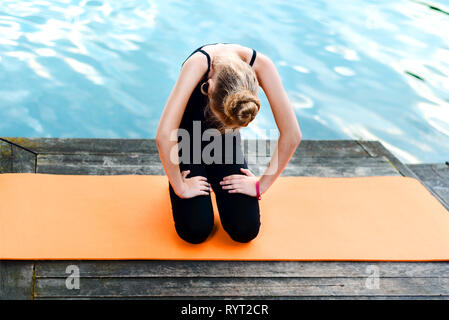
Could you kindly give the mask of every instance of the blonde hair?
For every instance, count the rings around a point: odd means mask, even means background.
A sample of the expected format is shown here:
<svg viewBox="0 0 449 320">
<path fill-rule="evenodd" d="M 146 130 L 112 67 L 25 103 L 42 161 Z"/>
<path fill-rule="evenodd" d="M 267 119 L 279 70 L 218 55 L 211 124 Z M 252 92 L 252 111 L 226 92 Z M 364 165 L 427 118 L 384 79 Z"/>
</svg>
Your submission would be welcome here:
<svg viewBox="0 0 449 320">
<path fill-rule="evenodd" d="M 213 92 L 209 94 L 209 100 L 205 110 L 207 122 L 212 122 L 215 127 L 222 133 L 228 128 L 234 129 L 247 126 L 255 117 L 260 109 L 260 101 L 258 97 L 259 85 L 256 75 L 252 67 L 247 63 L 243 61 L 236 55 L 217 55 L 213 57 L 211 65 L 215 72 L 215 84 Z M 210 111 L 212 110 L 220 116 L 218 118 Z"/>
</svg>

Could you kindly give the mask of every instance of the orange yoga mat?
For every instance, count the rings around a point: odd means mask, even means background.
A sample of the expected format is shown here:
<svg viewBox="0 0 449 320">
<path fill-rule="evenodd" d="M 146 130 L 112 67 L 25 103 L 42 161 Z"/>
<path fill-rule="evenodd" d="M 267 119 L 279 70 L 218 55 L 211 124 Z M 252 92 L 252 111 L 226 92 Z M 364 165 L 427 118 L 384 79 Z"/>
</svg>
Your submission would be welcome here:
<svg viewBox="0 0 449 320">
<path fill-rule="evenodd" d="M 171 210 L 166 176 L 133 175 L 91 176 L 20 173 L 0 174 L 0 259 L 100 259 L 213 260 L 327 260 L 424 261 L 449 260 L 449 212 L 414 178 L 390 176 L 338 178 L 332 177 L 279 177 L 260 201 L 261 213 L 261 226 L 259 237 L 246 244 L 234 242 L 219 225 L 218 231 L 205 242 L 198 245 L 188 243 L 180 239 L 175 232 Z M 212 193 L 216 222 L 220 223 L 213 193 Z"/>
</svg>

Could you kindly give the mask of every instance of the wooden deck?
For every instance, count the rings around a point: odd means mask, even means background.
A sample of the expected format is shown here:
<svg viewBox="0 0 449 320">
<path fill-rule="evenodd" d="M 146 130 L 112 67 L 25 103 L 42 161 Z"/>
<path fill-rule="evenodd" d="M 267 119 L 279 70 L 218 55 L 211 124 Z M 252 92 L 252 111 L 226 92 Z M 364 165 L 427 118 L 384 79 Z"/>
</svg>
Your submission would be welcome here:
<svg viewBox="0 0 449 320">
<path fill-rule="evenodd" d="M 0 261 L 0 299 L 93 298 L 135 298 L 162 299 L 179 298 L 274 299 L 377 299 L 381 298 L 402 299 L 449 299 L 449 262 L 308 262 L 190 261 Z M 0 172 L 36 172 L 40 173 L 109 175 L 116 174 L 163 174 L 154 139 L 101 139 L 3 138 L 10 142 L 0 140 Z M 449 166 L 445 164 L 404 165 L 377 141 L 330 140 L 326 141 L 303 140 L 283 174 L 303 176 L 355 176 L 400 175 L 418 177 L 429 190 L 449 211 Z M 80 290 L 68 290 L 65 285 L 66 269 L 70 265 L 77 265 L 80 271 Z M 372 276 L 379 273 L 379 287 L 370 285 Z M 250 168 L 258 175 L 263 168 L 249 164 Z M 254 156 L 251 150 L 245 156 Z"/>
</svg>

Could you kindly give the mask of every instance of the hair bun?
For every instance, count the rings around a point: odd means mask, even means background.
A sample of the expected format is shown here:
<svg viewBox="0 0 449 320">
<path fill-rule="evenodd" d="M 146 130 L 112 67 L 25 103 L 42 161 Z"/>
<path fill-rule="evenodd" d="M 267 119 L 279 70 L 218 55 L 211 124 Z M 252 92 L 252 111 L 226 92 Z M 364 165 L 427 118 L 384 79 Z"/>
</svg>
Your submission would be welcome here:
<svg viewBox="0 0 449 320">
<path fill-rule="evenodd" d="M 256 116 L 260 108 L 260 101 L 251 91 L 247 90 L 242 90 L 228 95 L 228 96 L 224 102 L 224 111 L 225 115 L 229 118 L 231 122 L 243 127 L 248 125 Z"/>
</svg>

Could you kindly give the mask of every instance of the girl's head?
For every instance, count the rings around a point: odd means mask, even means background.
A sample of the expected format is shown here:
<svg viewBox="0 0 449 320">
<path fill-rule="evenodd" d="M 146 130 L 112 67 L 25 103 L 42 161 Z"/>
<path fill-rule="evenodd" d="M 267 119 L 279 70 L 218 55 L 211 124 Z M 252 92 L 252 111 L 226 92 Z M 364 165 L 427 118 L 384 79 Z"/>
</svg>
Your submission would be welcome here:
<svg viewBox="0 0 449 320">
<path fill-rule="evenodd" d="M 258 97 L 259 84 L 255 72 L 249 64 L 243 61 L 235 54 L 213 56 L 211 66 L 213 75 L 208 81 L 208 86 L 207 93 L 209 100 L 206 109 L 208 121 L 213 122 L 218 130 L 222 133 L 227 129 L 236 129 L 242 127 L 246 127 L 255 117 L 259 111 L 260 107 L 260 101 Z"/>
</svg>

